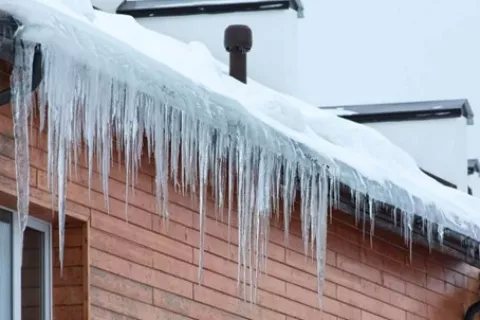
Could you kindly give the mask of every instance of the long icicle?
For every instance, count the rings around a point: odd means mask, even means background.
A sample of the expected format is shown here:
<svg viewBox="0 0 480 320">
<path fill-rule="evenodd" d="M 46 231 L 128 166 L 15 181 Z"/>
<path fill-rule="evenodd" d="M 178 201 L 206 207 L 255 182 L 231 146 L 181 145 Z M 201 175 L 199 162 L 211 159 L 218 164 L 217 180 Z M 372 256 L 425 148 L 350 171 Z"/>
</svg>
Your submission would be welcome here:
<svg viewBox="0 0 480 320">
<path fill-rule="evenodd" d="M 29 210 L 29 198 L 30 166 L 29 143 L 29 124 L 28 119 L 33 107 L 33 99 L 31 82 L 33 71 L 33 59 L 35 51 L 34 46 L 16 39 L 15 42 L 15 49 L 16 53 L 14 67 L 12 74 L 11 84 L 13 96 L 12 107 L 15 144 L 15 158 L 16 176 L 17 198 L 17 210 L 22 247 L 23 249 L 23 236 L 27 225 Z"/>
</svg>

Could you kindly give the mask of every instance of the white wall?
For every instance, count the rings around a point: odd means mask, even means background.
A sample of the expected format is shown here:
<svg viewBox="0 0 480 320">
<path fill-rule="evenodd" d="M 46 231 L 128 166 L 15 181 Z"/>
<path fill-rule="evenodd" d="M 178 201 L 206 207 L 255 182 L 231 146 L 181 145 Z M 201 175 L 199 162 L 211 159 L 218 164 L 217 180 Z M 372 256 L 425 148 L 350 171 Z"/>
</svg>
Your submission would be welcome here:
<svg viewBox="0 0 480 320">
<path fill-rule="evenodd" d="M 476 174 L 468 176 L 468 185 L 472 190 L 473 196 L 478 197 L 480 197 L 480 179 L 478 173 L 476 173 Z"/>
<path fill-rule="evenodd" d="M 297 76 L 298 66 L 297 49 L 296 45 L 298 37 L 298 20 L 297 11 L 291 10 L 277 10 L 216 14 L 212 14 L 164 17 L 138 18 L 138 22 L 148 28 L 169 35 L 186 42 L 199 41 L 205 44 L 216 58 L 227 64 L 229 56 L 224 47 L 223 41 L 225 28 L 232 24 L 247 24 L 253 31 L 253 46 L 247 57 L 248 76 L 279 91 L 291 94 L 296 94 L 298 81 Z M 93 4 L 107 11 L 114 12 L 120 1 L 116 0 L 92 0 Z"/>
<path fill-rule="evenodd" d="M 456 185 L 460 190 L 467 191 L 467 183 L 466 122 L 464 118 L 454 118 L 452 119 L 429 120 L 417 121 L 385 122 L 368 124 L 367 125 L 379 131 L 391 141 L 409 153 L 417 162 L 421 168 Z"/>
<path fill-rule="evenodd" d="M 231 24 L 247 24 L 253 31 L 253 46 L 247 57 L 248 76 L 279 91 L 291 94 L 296 93 L 298 63 L 297 52 L 295 44 L 298 37 L 297 30 L 298 19 L 295 10 L 273 10 L 265 11 L 238 13 L 232 13 L 212 15 L 200 15 L 169 17 L 146 18 L 136 19 L 139 23 L 148 28 L 177 38 L 184 41 L 201 41 L 211 50 L 214 57 L 227 64 L 229 56 L 224 47 L 224 30 Z"/>
</svg>

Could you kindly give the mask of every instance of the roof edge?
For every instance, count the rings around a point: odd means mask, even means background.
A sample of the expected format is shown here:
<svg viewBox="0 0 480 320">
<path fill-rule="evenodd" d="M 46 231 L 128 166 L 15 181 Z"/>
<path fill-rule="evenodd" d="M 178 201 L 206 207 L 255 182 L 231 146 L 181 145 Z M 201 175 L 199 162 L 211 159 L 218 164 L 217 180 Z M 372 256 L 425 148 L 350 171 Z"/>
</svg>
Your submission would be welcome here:
<svg viewBox="0 0 480 320">
<path fill-rule="evenodd" d="M 467 120 L 467 124 L 470 125 L 474 125 L 474 113 L 468 100 L 469 99 L 465 99 L 465 101 L 462 107 L 463 114 L 462 114 Z"/>
<path fill-rule="evenodd" d="M 227 1 L 219 1 L 205 0 L 199 1 L 191 0 L 187 1 L 173 0 L 166 2 L 151 0 L 137 0 L 129 1 L 125 0 L 116 8 L 116 13 L 129 15 L 135 18 L 140 18 L 166 16 L 182 16 L 202 14 L 217 14 L 239 12 L 268 11 L 293 9 L 298 12 L 298 17 L 301 18 L 304 16 L 304 7 L 301 0 L 257 0 Z"/>
<path fill-rule="evenodd" d="M 345 114 L 340 113 L 339 116 L 352 121 L 360 123 L 389 122 L 427 120 L 465 117 L 467 121 L 467 125 L 474 125 L 474 114 L 469 102 L 467 99 L 452 99 L 450 100 L 437 100 L 410 102 L 392 103 L 370 104 L 339 106 L 334 106 L 320 107 L 323 109 L 343 109 L 347 111 Z M 450 106 L 443 108 L 437 108 L 436 105 L 446 104 Z"/>
<path fill-rule="evenodd" d="M 468 175 L 472 175 L 476 173 L 478 173 L 480 176 L 480 163 L 479 159 L 468 159 L 467 161 Z"/>
<path fill-rule="evenodd" d="M 453 183 L 438 176 L 428 171 L 421 168 L 420 169 L 421 171 L 428 176 L 433 179 L 445 186 L 448 187 L 455 189 L 459 188 Z"/>
<path fill-rule="evenodd" d="M 435 111 L 426 111 L 404 112 L 373 113 L 365 114 L 359 114 L 339 115 L 342 117 L 349 120 L 359 123 L 391 122 L 412 121 L 455 118 L 458 118 L 462 116 L 462 112 L 460 110 L 450 109 L 446 109 L 441 112 Z"/>
</svg>

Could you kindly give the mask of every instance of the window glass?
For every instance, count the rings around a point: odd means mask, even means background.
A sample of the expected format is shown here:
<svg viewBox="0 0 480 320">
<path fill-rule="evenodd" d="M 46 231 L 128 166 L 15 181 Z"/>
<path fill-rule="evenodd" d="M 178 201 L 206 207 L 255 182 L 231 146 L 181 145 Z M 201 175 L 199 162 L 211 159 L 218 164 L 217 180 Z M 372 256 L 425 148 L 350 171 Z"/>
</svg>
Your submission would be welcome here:
<svg viewBox="0 0 480 320">
<path fill-rule="evenodd" d="M 24 234 L 23 259 L 21 274 L 22 296 L 21 302 L 22 312 L 22 320 L 43 320 L 44 310 L 43 311 L 44 303 L 43 293 L 44 291 L 43 283 L 44 285 L 43 275 L 45 274 L 43 268 L 44 264 L 43 261 L 44 254 L 43 250 L 44 246 L 44 233 L 31 228 L 27 227 Z"/>
</svg>

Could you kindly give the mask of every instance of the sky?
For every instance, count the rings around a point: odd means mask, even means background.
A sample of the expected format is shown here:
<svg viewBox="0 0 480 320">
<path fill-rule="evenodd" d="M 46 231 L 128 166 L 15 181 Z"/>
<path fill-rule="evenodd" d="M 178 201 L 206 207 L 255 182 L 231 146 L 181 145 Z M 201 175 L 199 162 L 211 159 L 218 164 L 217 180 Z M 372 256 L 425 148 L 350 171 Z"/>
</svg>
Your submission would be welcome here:
<svg viewBox="0 0 480 320">
<path fill-rule="evenodd" d="M 400 1 L 370 0 L 302 0 L 305 7 L 305 18 L 300 20 L 298 41 L 300 86 L 298 95 L 317 106 L 450 99 L 468 99 L 476 115 L 476 124 L 468 129 L 468 157 L 480 157 L 480 0 L 404 0 Z"/>
</svg>

